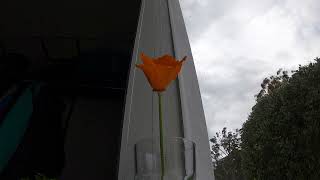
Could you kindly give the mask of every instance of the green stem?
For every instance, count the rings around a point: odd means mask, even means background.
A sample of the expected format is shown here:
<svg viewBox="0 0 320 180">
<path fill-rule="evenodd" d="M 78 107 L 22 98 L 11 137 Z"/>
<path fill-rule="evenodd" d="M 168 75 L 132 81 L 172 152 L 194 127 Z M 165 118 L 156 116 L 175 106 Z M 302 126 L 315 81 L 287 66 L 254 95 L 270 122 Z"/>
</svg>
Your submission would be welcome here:
<svg viewBox="0 0 320 180">
<path fill-rule="evenodd" d="M 159 102 L 159 122 L 160 138 L 160 148 L 161 164 L 161 180 L 163 180 L 164 173 L 165 169 L 164 158 L 164 150 L 163 133 L 163 126 L 162 109 L 162 101 L 161 94 L 162 93 L 158 92 Z"/>
</svg>

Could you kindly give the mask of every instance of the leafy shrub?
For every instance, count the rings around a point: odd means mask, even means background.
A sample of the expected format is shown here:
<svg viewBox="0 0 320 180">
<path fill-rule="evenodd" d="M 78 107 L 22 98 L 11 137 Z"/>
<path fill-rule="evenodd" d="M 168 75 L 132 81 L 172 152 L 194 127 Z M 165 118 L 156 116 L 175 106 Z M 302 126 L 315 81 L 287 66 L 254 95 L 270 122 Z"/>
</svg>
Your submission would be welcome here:
<svg viewBox="0 0 320 180">
<path fill-rule="evenodd" d="M 282 179 L 280 180 L 291 179 L 301 180 L 310 179 L 320 179 L 320 82 L 320 59 L 316 57 L 315 61 L 305 66 L 299 66 L 298 71 L 293 71 L 293 75 L 289 77 L 287 71 L 278 71 L 277 76 L 272 76 L 264 80 L 262 84 L 262 89 L 257 96 L 257 102 L 247 120 L 243 125 L 241 138 L 242 142 L 242 166 L 247 179 L 254 179 L 258 180 L 269 179 Z"/>
</svg>

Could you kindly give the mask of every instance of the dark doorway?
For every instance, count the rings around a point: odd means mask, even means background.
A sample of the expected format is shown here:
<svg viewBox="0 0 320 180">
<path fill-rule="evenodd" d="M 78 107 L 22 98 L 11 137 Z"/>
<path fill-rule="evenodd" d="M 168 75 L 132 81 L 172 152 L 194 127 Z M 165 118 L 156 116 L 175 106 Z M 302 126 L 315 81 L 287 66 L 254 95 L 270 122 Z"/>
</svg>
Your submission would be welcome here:
<svg viewBox="0 0 320 180">
<path fill-rule="evenodd" d="M 21 138 L 16 139 L 16 148 L 7 153 L 8 160 L 0 171 L 0 179 L 14 180 L 27 177 L 31 178 L 38 174 L 63 180 L 112 179 L 117 179 L 117 172 L 120 149 L 123 115 L 128 75 L 140 8 L 140 0 L 132 0 L 124 3 L 120 1 L 82 0 L 73 0 L 67 1 L 57 0 L 24 2 L 13 0 L 0 1 L 0 83 L 0 126 L 8 122 L 8 117 L 19 101 L 28 91 L 32 92 L 32 110 L 27 118 L 25 127 L 20 128 Z M 6 99 L 10 94 L 10 102 L 1 109 Z"/>
</svg>

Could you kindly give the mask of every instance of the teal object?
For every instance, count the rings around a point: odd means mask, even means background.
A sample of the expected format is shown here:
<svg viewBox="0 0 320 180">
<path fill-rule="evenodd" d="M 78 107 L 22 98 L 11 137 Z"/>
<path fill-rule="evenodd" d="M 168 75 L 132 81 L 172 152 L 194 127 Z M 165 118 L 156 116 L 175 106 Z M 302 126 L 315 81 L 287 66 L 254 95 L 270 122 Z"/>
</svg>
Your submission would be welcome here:
<svg viewBox="0 0 320 180">
<path fill-rule="evenodd" d="M 12 108 L 7 114 L 4 120 L 0 126 L 0 173 L 2 171 L 16 150 L 26 130 L 33 111 L 32 96 L 32 92 L 29 86 L 20 96 L 15 104 Z"/>
</svg>

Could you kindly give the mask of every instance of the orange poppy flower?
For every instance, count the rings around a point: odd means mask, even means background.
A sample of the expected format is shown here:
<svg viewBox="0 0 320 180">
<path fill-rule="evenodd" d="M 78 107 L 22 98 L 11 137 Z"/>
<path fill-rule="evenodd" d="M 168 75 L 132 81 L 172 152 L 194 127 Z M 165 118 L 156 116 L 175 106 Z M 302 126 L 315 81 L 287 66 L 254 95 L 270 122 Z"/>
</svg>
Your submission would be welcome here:
<svg viewBox="0 0 320 180">
<path fill-rule="evenodd" d="M 161 57 L 157 58 L 154 59 L 147 56 L 142 53 L 141 58 L 143 62 L 143 64 L 137 64 L 136 67 L 140 68 L 144 73 L 149 83 L 153 89 L 155 91 L 160 92 L 165 91 L 165 90 L 170 83 L 171 81 L 176 79 L 181 69 L 183 63 L 186 59 L 188 57 L 184 57 L 181 61 L 177 61 L 176 59 L 169 55 L 165 55 Z"/>
</svg>

